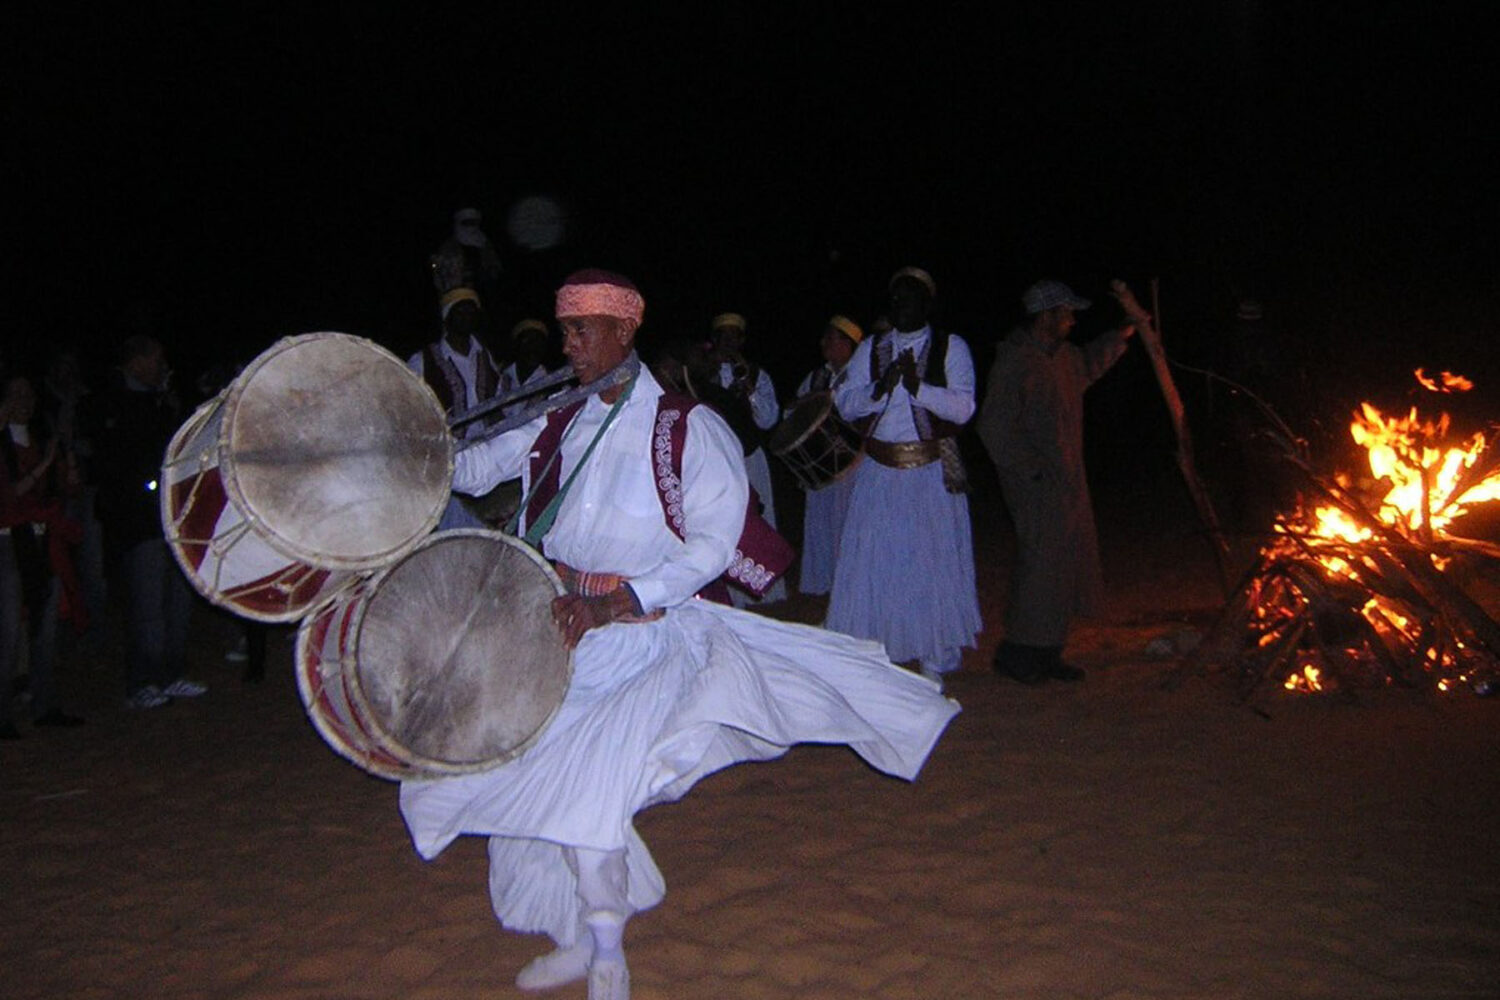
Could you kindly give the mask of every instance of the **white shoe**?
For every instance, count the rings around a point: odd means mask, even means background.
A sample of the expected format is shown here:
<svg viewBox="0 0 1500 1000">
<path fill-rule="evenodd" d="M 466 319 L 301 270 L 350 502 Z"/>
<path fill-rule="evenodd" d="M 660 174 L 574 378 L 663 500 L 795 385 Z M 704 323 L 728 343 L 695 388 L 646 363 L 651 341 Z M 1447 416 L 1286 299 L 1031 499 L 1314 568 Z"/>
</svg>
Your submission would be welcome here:
<svg viewBox="0 0 1500 1000">
<path fill-rule="evenodd" d="M 172 702 L 172 698 L 154 685 L 148 685 L 139 689 L 128 696 L 125 702 L 125 708 L 138 710 L 151 709 L 166 706 Z"/>
<path fill-rule="evenodd" d="M 581 980 L 589 975 L 590 962 L 593 954 L 593 942 L 586 933 L 570 948 L 560 948 L 532 959 L 518 972 L 515 981 L 518 988 L 530 991 L 550 989 Z"/>
<path fill-rule="evenodd" d="M 184 678 L 180 678 L 161 691 L 169 698 L 188 698 L 201 696 L 207 692 L 207 686 Z"/>
</svg>

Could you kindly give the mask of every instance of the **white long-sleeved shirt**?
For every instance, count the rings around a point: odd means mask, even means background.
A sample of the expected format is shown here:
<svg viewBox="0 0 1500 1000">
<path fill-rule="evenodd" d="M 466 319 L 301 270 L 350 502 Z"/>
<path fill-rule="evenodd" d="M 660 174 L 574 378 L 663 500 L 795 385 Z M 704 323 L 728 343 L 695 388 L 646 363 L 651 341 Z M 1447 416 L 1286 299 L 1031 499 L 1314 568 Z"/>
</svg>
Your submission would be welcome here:
<svg viewBox="0 0 1500 1000">
<path fill-rule="evenodd" d="M 835 393 L 835 402 L 841 416 L 849 422 L 885 411 L 873 433 L 876 439 L 884 441 L 911 441 L 919 439 L 912 407 L 919 407 L 948 422 L 961 425 L 971 418 L 975 410 L 975 379 L 972 355 L 967 345 L 959 336 L 950 334 L 944 368 L 948 385 L 941 387 L 923 382 L 914 396 L 899 382 L 893 391 L 887 409 L 887 396 L 871 399 L 870 354 L 876 344 L 876 338 L 867 338 L 857 347 L 847 367 L 847 376 Z M 909 350 L 916 357 L 931 338 L 931 328 L 924 326 L 921 330 L 905 333 L 893 331 L 880 337 L 893 339 L 894 358 Z"/>
<path fill-rule="evenodd" d="M 542 544 L 547 556 L 581 570 L 626 576 L 644 612 L 685 602 L 729 567 L 743 527 L 748 500 L 748 486 L 740 444 L 723 420 L 706 405 L 691 409 L 682 458 L 681 508 L 684 538 L 680 539 L 666 524 L 656 484 L 663 463 L 669 469 L 669 451 L 657 413 L 661 387 L 643 367 L 628 398 L 568 492 Z M 504 480 L 521 476 L 524 496 L 531 492 L 530 465 L 536 439 L 546 424 L 545 417 L 456 454 L 453 489 L 461 493 L 482 494 Z M 587 401 L 563 434 L 558 483 L 565 484 L 611 409 L 595 395 Z"/>
<path fill-rule="evenodd" d="M 760 369 L 749 398 L 753 421 L 760 430 L 770 430 L 781 417 L 772 380 L 764 369 Z M 733 366 L 727 362 L 720 364 L 719 379 L 721 387 L 727 388 L 734 381 Z"/>
</svg>

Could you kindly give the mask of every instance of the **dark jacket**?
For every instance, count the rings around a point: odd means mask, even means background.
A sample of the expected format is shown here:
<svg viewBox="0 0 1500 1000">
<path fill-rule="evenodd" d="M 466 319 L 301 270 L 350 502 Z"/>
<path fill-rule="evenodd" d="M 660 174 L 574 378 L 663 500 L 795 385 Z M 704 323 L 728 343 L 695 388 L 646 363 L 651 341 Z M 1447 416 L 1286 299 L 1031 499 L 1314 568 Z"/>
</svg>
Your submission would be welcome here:
<svg viewBox="0 0 1500 1000">
<path fill-rule="evenodd" d="M 95 444 L 95 475 L 98 484 L 97 515 L 103 527 L 106 547 L 111 557 L 119 557 L 139 542 L 164 536 L 157 489 L 166 448 L 180 423 L 177 402 L 166 392 L 137 389 L 128 382 L 122 371 L 112 371 L 107 388 L 93 399 L 88 421 Z"/>
</svg>

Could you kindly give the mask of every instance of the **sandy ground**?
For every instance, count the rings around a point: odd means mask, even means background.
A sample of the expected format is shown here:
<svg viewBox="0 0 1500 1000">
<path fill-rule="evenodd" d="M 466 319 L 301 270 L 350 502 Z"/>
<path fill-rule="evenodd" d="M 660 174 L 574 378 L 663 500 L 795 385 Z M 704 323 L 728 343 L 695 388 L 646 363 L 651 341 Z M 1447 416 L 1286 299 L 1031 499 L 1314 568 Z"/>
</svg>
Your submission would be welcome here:
<svg viewBox="0 0 1500 1000">
<path fill-rule="evenodd" d="M 1500 700 L 1379 693 L 1348 701 L 1271 694 L 1245 706 L 1221 677 L 1179 673 L 1176 661 L 1145 656 L 1145 643 L 1207 622 L 1219 598 L 1206 548 L 1181 513 L 1126 499 L 1103 524 L 1114 603 L 1108 618 L 1081 627 L 1070 652 L 1091 674 L 1083 685 L 1028 688 L 994 678 L 986 664 L 998 640 L 1007 560 L 1002 513 L 976 500 L 986 635 L 948 689 L 964 706 L 914 785 L 877 775 L 844 748 L 799 747 L 777 762 L 736 767 L 707 779 L 682 802 L 643 813 L 638 823 L 669 881 L 665 904 L 632 920 L 626 937 L 637 998 L 1403 998 L 1500 996 Z M 414 855 L 396 809 L 396 787 L 347 765 L 316 736 L 295 693 L 289 642 L 273 636 L 268 680 L 247 686 L 223 659 L 237 626 L 205 606 L 195 626 L 193 673 L 213 685 L 207 697 L 145 714 L 122 711 L 115 655 L 81 658 L 64 678 L 90 725 L 0 745 L 0 998 L 494 998 L 518 996 L 511 977 L 546 941 L 501 930 L 488 910 L 484 843 L 469 837 L 429 864 Z M 802 600 L 781 613 L 815 617 L 818 603 Z M 544 995 L 583 997 L 581 984 Z"/>
</svg>

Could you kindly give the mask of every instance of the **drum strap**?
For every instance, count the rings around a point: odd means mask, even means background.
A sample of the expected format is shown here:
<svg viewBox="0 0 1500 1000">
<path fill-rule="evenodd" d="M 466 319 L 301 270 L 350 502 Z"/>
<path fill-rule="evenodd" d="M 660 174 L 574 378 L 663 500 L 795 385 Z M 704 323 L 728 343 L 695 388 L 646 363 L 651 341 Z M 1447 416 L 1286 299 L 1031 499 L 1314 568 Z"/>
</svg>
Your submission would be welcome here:
<svg viewBox="0 0 1500 1000">
<path fill-rule="evenodd" d="M 612 406 L 569 476 L 534 522 L 529 522 L 524 540 L 540 551 L 541 541 L 554 522 L 563 500 L 597 445 L 628 399 L 635 385 L 634 378 L 626 386 Z M 535 495 L 537 489 L 548 476 L 561 454 L 561 440 L 541 473 L 533 482 L 530 494 L 523 501 L 507 526 L 507 533 L 514 535 L 522 512 L 527 509 Z"/>
</svg>

